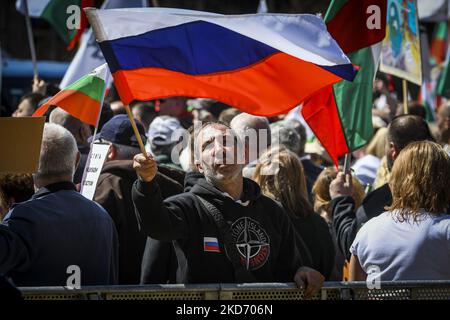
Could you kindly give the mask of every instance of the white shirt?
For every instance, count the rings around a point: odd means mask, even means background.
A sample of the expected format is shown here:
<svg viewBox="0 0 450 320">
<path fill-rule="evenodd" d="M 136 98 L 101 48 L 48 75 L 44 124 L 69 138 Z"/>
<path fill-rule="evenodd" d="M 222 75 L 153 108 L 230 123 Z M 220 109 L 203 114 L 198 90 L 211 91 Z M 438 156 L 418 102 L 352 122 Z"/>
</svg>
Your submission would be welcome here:
<svg viewBox="0 0 450 320">
<path fill-rule="evenodd" d="M 423 211 L 416 222 L 409 221 L 399 222 L 393 212 L 386 212 L 368 221 L 359 231 L 350 249 L 351 254 L 357 255 L 363 270 L 367 273 L 370 268 L 379 266 L 381 281 L 400 280 L 450 280 L 450 215 L 444 214 L 438 216 L 427 213 Z"/>
</svg>

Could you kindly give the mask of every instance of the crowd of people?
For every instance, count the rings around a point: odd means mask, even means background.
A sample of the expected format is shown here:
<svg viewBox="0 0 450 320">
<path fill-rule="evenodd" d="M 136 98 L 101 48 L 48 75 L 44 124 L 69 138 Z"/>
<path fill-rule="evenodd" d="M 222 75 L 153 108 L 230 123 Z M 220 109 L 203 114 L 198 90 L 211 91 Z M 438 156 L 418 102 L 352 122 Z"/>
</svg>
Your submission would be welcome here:
<svg viewBox="0 0 450 320">
<path fill-rule="evenodd" d="M 409 113 L 403 115 L 396 99 L 384 88 L 382 80 L 376 80 L 374 88 L 381 91 L 375 95 L 373 114 L 374 136 L 367 145 L 353 153 L 350 172 L 335 166 L 318 141 L 311 137 L 301 117 L 291 114 L 269 118 L 250 115 L 217 101 L 197 98 L 175 97 L 148 102 L 137 101 L 130 106 L 147 153 L 142 153 L 131 123 L 120 100 L 112 89 L 103 106 L 96 136 L 93 128 L 56 106 L 49 109 L 43 135 L 38 171 L 32 174 L 0 174 L 0 272 L 18 286 L 65 286 L 68 278 L 67 267 L 74 265 L 81 269 L 81 285 L 192 283 L 294 282 L 305 289 L 305 296 L 310 297 L 319 290 L 324 281 L 365 280 L 372 266 L 378 267 L 380 280 L 450 280 L 450 103 L 443 103 L 436 111 L 436 121 L 425 121 L 425 108 L 417 102 L 409 102 Z M 92 142 L 107 143 L 109 150 L 98 181 L 93 202 L 78 193 Z M 13 117 L 30 116 L 51 94 L 41 82 L 33 92 L 23 96 Z M 379 109 L 377 99 L 384 95 L 384 107 Z"/>
</svg>

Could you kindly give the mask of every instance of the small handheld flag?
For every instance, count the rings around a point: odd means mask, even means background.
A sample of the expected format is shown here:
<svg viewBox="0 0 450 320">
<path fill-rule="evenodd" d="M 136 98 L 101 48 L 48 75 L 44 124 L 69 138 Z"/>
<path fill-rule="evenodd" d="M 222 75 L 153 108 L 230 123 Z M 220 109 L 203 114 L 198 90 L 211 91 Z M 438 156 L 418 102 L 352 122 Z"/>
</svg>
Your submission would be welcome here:
<svg viewBox="0 0 450 320">
<path fill-rule="evenodd" d="M 94 126 L 96 126 L 99 115 L 101 111 L 102 98 L 104 97 L 106 85 L 105 86 L 105 81 L 108 70 L 107 69 L 107 64 L 105 63 L 59 92 L 34 112 L 33 116 L 43 116 L 50 105 L 55 105 L 63 109 L 73 116 L 84 122 Z"/>
</svg>

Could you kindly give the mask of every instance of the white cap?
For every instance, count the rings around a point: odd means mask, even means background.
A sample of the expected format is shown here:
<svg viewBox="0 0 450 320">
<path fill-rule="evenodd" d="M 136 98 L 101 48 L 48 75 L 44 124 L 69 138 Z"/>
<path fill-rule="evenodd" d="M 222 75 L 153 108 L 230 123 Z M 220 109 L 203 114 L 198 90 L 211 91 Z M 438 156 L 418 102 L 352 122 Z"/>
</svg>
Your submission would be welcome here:
<svg viewBox="0 0 450 320">
<path fill-rule="evenodd" d="M 157 116 L 152 122 L 149 127 L 148 138 L 151 143 L 155 145 L 169 145 L 177 141 L 172 141 L 172 134 L 178 130 L 182 128 L 179 120 L 173 117 L 167 116 Z"/>
</svg>

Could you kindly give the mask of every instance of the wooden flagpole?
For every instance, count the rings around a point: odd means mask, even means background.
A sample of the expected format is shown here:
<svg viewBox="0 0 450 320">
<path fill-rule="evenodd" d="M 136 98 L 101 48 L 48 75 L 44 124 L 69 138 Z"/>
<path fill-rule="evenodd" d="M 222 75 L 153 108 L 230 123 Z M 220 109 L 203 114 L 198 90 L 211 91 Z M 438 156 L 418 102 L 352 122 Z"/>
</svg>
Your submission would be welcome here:
<svg viewBox="0 0 450 320">
<path fill-rule="evenodd" d="M 408 99 L 407 84 L 407 80 L 403 79 L 402 81 L 403 87 L 403 108 L 404 114 L 408 114 L 408 106 L 407 108 L 408 103 Z"/>
<path fill-rule="evenodd" d="M 140 134 L 138 129 L 137 128 L 133 115 L 129 106 L 130 105 L 125 105 L 125 107 L 127 114 L 129 118 L 134 132 L 136 137 L 141 151 L 143 155 L 147 158 L 148 158 L 148 156 Z"/>
</svg>

